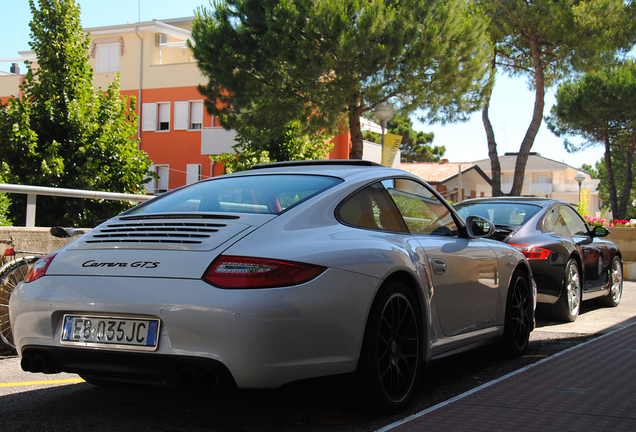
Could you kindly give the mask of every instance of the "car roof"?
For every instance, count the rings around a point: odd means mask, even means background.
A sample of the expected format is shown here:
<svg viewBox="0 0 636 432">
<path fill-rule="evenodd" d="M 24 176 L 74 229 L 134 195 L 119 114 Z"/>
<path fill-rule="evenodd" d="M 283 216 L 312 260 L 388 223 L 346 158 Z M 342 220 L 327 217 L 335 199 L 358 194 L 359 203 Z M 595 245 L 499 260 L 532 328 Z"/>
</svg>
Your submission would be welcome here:
<svg viewBox="0 0 636 432">
<path fill-rule="evenodd" d="M 321 175 L 327 175 L 341 178 L 345 178 L 360 174 L 367 174 L 370 178 L 374 178 L 394 176 L 405 176 L 413 178 L 414 176 L 404 171 L 383 166 L 374 162 L 363 160 L 309 160 L 305 161 L 297 161 L 277 162 L 266 164 L 261 164 L 255 165 L 249 170 L 228 174 L 226 176 L 244 176 L 274 174 L 298 174 Z"/>
<path fill-rule="evenodd" d="M 525 203 L 545 207 L 555 203 L 566 204 L 570 204 L 562 200 L 552 198 L 525 196 L 523 197 L 519 196 L 509 196 L 505 197 L 487 197 L 468 199 L 455 204 L 459 205 L 472 204 L 483 202 L 519 203 Z"/>
</svg>

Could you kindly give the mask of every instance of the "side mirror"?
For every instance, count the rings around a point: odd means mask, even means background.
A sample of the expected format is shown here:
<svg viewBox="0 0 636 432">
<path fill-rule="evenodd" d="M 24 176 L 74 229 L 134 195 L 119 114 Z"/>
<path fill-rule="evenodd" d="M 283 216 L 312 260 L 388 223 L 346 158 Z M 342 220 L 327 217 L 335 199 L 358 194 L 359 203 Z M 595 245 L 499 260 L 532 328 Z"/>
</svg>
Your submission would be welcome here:
<svg viewBox="0 0 636 432">
<path fill-rule="evenodd" d="M 609 229 L 603 226 L 595 226 L 592 232 L 593 237 L 604 237 L 608 235 L 609 235 L 610 231 Z"/>
<path fill-rule="evenodd" d="M 477 238 L 490 236 L 495 233 L 495 227 L 493 223 L 487 219 L 479 216 L 468 216 L 466 219 L 466 226 L 469 236 Z"/>
</svg>

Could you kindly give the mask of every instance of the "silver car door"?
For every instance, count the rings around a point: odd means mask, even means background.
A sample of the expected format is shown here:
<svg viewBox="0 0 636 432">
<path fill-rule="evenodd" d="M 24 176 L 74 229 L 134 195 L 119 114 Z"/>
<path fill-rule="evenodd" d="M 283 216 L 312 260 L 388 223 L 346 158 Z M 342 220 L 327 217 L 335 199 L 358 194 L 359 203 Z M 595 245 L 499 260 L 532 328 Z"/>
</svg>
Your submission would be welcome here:
<svg viewBox="0 0 636 432">
<path fill-rule="evenodd" d="M 383 182 L 399 209 L 409 230 L 422 247 L 421 255 L 427 260 L 433 284 L 433 298 L 436 305 L 442 330 L 448 336 L 460 334 L 495 325 L 499 298 L 498 262 L 495 251 L 484 240 L 459 237 L 457 227 L 449 208 L 433 192 L 423 185 L 410 179 L 394 179 Z"/>
</svg>

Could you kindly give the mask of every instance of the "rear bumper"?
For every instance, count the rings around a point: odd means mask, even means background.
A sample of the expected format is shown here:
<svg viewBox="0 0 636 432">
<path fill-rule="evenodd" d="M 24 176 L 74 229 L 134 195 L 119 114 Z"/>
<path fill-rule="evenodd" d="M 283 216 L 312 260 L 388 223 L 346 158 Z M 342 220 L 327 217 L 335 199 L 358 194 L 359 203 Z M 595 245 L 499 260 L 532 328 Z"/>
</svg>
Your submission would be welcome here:
<svg viewBox="0 0 636 432">
<path fill-rule="evenodd" d="M 217 385 L 232 386 L 236 385 L 229 370 L 221 363 L 217 361 L 195 357 L 142 353 L 118 352 L 61 347 L 41 346 L 25 346 L 22 351 L 21 365 L 23 370 L 31 372 L 52 373 L 66 372 L 75 373 L 86 376 L 96 376 L 134 382 L 150 382 L 159 384 L 215 387 Z"/>
<path fill-rule="evenodd" d="M 222 290 L 198 280 L 154 278 L 94 277 L 78 276 L 48 276 L 28 284 L 22 284 L 12 293 L 10 308 L 13 332 L 18 352 L 33 359 L 39 354 L 50 361 L 50 370 L 101 376 L 139 377 L 148 381 L 174 382 L 182 364 L 203 363 L 200 369 L 208 365 L 215 370 L 217 365 L 226 370 L 240 388 L 274 388 L 295 380 L 353 372 L 356 368 L 368 311 L 380 281 L 374 278 L 330 268 L 311 282 L 293 287 L 252 290 Z M 162 322 L 157 348 L 153 352 L 123 351 L 108 347 L 69 347 L 59 342 L 64 314 L 76 314 L 155 318 Z"/>
</svg>

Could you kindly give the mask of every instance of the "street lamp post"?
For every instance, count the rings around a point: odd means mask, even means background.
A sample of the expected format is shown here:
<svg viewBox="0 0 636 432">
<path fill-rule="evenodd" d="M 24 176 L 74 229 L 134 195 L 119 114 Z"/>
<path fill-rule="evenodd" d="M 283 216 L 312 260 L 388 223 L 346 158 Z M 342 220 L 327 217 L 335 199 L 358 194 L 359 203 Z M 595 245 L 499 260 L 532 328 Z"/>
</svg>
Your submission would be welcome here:
<svg viewBox="0 0 636 432">
<path fill-rule="evenodd" d="M 585 179 L 586 178 L 585 173 L 584 173 L 580 171 L 576 173 L 575 177 L 574 177 L 578 184 L 579 192 L 579 204 L 581 201 L 581 189 L 582 183 Z"/>
<path fill-rule="evenodd" d="M 380 102 L 374 109 L 374 113 L 377 119 L 380 121 L 382 130 L 381 140 L 381 144 L 383 147 L 384 141 L 385 130 L 388 122 L 393 116 L 393 109 L 391 104 L 387 102 Z"/>
</svg>

